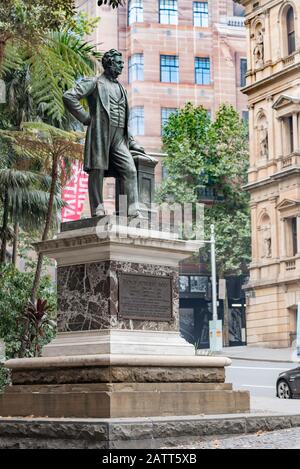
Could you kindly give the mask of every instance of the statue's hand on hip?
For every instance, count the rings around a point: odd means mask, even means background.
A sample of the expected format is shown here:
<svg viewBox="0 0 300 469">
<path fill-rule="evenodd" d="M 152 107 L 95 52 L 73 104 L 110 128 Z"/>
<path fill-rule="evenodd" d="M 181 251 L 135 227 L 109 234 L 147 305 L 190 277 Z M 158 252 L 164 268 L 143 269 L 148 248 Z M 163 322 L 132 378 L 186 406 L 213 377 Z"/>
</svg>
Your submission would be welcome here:
<svg viewBox="0 0 300 469">
<path fill-rule="evenodd" d="M 91 117 L 89 116 L 88 115 L 84 123 L 85 126 L 89 126 L 91 122 Z"/>
</svg>

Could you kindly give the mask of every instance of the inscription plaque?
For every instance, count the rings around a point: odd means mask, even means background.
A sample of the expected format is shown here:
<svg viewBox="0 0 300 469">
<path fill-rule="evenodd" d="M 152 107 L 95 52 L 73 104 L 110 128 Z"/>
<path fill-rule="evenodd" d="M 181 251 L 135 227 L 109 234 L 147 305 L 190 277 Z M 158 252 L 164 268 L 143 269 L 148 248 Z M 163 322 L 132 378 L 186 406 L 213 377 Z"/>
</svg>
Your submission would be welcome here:
<svg viewBox="0 0 300 469">
<path fill-rule="evenodd" d="M 148 275 L 134 274 L 119 274 L 119 317 L 125 319 L 149 321 L 168 322 L 172 320 L 173 309 L 172 292 L 172 278 L 169 276 L 164 277 Z"/>
</svg>

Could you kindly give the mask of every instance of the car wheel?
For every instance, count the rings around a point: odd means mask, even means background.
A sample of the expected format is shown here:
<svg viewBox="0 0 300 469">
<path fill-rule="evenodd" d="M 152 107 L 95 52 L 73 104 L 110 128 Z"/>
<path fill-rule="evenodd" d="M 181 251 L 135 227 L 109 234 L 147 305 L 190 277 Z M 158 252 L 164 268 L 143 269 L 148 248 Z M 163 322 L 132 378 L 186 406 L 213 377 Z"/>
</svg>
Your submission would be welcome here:
<svg viewBox="0 0 300 469">
<path fill-rule="evenodd" d="M 282 381 L 279 382 L 277 386 L 277 396 L 281 399 L 290 399 L 292 398 L 292 394 L 289 386 L 287 382 L 282 380 Z"/>
</svg>

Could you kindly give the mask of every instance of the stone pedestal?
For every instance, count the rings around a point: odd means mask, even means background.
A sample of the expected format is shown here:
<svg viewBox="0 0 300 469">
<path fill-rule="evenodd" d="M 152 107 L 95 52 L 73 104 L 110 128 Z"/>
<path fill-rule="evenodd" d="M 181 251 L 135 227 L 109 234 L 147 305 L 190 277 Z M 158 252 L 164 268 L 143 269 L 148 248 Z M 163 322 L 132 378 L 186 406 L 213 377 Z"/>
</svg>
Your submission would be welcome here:
<svg viewBox="0 0 300 469">
<path fill-rule="evenodd" d="M 42 358 L 7 361 L 6 366 L 12 370 L 12 384 L 0 398 L 0 415 L 46 417 L 140 417 L 245 412 L 249 410 L 249 396 L 247 392 L 234 392 L 230 385 L 225 384 L 225 368 L 231 361 L 225 358 L 195 356 L 193 346 L 179 336 L 179 322 L 178 263 L 199 249 L 200 243 L 178 240 L 175 235 L 124 226 L 117 226 L 111 223 L 97 225 L 96 219 L 66 224 L 56 239 L 36 244 L 37 251 L 57 260 L 58 302 L 58 337 L 45 348 Z"/>
<path fill-rule="evenodd" d="M 230 359 L 213 357 L 144 356 L 118 355 L 92 355 L 84 356 L 15 360 L 11 360 L 8 364 L 12 371 L 13 386 L 9 387 L 5 395 L 0 397 L 0 415 L 48 417 L 112 418 L 212 414 L 244 412 L 249 410 L 249 397 L 247 392 L 233 392 L 231 384 L 224 384 L 225 376 L 224 367 L 230 364 Z"/>
</svg>

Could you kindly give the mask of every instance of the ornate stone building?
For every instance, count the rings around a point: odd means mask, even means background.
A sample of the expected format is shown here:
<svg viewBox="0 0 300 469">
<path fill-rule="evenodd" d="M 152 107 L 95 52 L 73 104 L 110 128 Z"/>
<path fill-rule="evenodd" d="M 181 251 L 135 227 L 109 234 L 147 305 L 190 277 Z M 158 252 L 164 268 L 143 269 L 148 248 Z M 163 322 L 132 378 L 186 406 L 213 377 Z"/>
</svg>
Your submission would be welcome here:
<svg viewBox="0 0 300 469">
<path fill-rule="evenodd" d="M 270 347 L 289 347 L 296 335 L 296 312 L 297 304 L 300 300 L 300 143 L 299 138 L 300 122 L 299 118 L 300 108 L 300 2 L 296 0 L 235 0 L 246 8 L 246 24 L 248 35 L 248 61 L 247 82 L 244 91 L 249 97 L 250 149 L 251 150 L 248 189 L 251 194 L 252 232 L 252 260 L 249 283 L 247 287 L 247 337 L 249 345 L 262 345 Z"/>
</svg>

